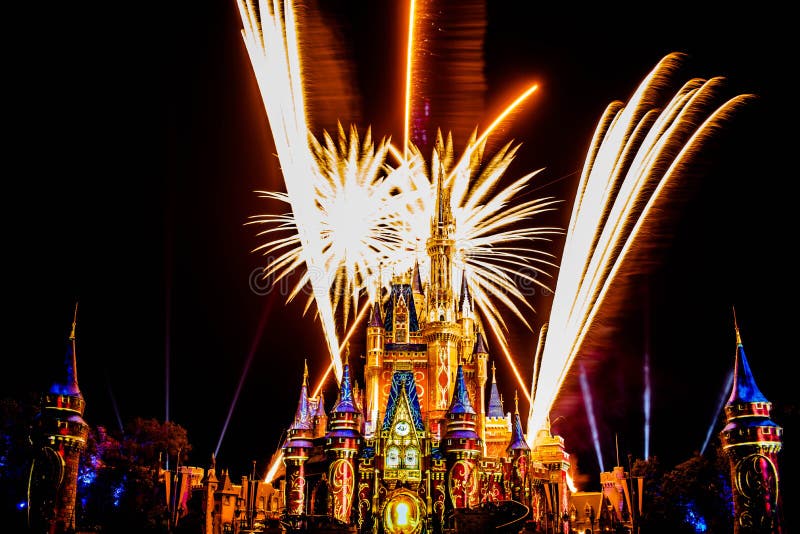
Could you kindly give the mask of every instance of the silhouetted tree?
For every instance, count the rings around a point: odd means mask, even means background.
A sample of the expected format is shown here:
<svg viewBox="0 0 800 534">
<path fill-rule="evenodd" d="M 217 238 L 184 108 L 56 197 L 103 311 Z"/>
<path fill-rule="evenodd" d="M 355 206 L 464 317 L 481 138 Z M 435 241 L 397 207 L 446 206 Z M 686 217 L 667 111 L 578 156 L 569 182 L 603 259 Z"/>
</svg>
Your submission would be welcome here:
<svg viewBox="0 0 800 534">
<path fill-rule="evenodd" d="M 721 458 L 717 445 L 708 448 L 705 454 L 696 453 L 693 457 L 663 473 L 655 457 L 647 461 L 637 460 L 632 467 L 632 475 L 644 477 L 644 498 L 642 518 L 640 522 L 641 530 L 649 534 L 668 533 L 672 534 L 693 533 L 704 531 L 719 534 L 727 534 L 733 531 L 732 505 L 730 485 L 725 459 Z"/>
<path fill-rule="evenodd" d="M 80 500 L 82 525 L 103 525 L 105 530 L 115 532 L 148 532 L 166 531 L 167 505 L 164 489 L 163 465 L 169 456 L 173 468 L 177 462 L 185 462 L 191 449 L 186 430 L 174 422 L 161 422 L 155 419 L 134 418 L 125 428 L 123 433 L 108 432 L 103 426 L 92 430 L 81 468 Z"/>
</svg>

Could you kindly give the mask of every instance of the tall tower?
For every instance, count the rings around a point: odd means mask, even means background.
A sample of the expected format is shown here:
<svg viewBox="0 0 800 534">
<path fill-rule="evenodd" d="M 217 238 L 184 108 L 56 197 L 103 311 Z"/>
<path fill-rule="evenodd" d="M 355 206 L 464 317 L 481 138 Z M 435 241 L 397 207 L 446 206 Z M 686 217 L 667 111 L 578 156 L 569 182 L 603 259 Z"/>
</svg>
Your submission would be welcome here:
<svg viewBox="0 0 800 534">
<path fill-rule="evenodd" d="M 493 362 L 492 369 L 492 379 L 488 406 L 488 410 L 486 414 L 484 432 L 485 430 L 485 455 L 492 458 L 500 458 L 504 456 L 508 445 L 511 441 L 512 423 L 509 414 L 504 413 L 502 398 L 499 393 L 496 381 L 495 367 Z"/>
<path fill-rule="evenodd" d="M 452 266 L 455 249 L 455 221 L 451 210 L 449 192 L 444 183 L 445 179 L 443 168 L 439 165 L 437 181 L 437 195 L 434 215 L 431 221 L 431 234 L 427 242 L 427 249 L 430 260 L 430 274 L 426 310 L 427 314 L 423 337 L 427 347 L 430 373 L 428 388 L 430 395 L 428 399 L 428 412 L 431 420 L 443 419 L 451 398 L 452 382 L 456 369 L 461 331 L 460 326 L 455 319 L 455 304 L 452 285 Z M 437 423 L 430 426 L 438 436 Z"/>
<path fill-rule="evenodd" d="M 286 469 L 286 475 L 285 498 L 287 515 L 297 517 L 307 514 L 305 465 L 313 448 L 313 416 L 308 398 L 308 369 L 306 364 L 304 368 L 303 382 L 296 412 L 293 423 L 288 430 L 286 440 L 283 445 L 283 456 Z"/>
<path fill-rule="evenodd" d="M 511 439 L 508 445 L 507 451 L 511 459 L 511 478 L 510 483 L 511 495 L 514 500 L 524 503 L 528 503 L 530 499 L 530 486 L 529 482 L 530 466 L 530 448 L 526 441 L 525 436 L 522 430 L 521 421 L 518 406 L 518 398 L 515 391 L 515 411 L 513 419 L 512 434 Z"/>
<path fill-rule="evenodd" d="M 480 498 L 479 485 L 478 461 L 482 455 L 483 446 L 480 438 L 476 431 L 476 413 L 471 404 L 465 383 L 463 367 L 460 363 L 458 366 L 452 402 L 447 412 L 447 424 L 444 445 L 446 453 L 448 473 L 447 480 L 450 507 L 455 509 L 464 508 L 471 508 L 477 506 Z"/>
<path fill-rule="evenodd" d="M 380 380 L 383 367 L 385 339 L 386 332 L 380 310 L 381 304 L 379 287 L 367 327 L 366 343 L 367 355 L 367 360 L 365 368 L 366 396 L 366 434 L 371 435 L 378 426 L 380 406 Z"/>
<path fill-rule="evenodd" d="M 359 430 L 361 425 L 361 414 L 356 405 L 351 384 L 349 362 L 345 361 L 339 395 L 336 403 L 332 410 L 329 422 L 329 429 L 325 437 L 325 449 L 330 460 L 328 475 L 331 513 L 334 518 L 346 524 L 350 524 L 356 481 L 356 456 L 361 447 L 362 437 Z"/>
<path fill-rule="evenodd" d="M 50 534 L 58 534 L 75 531 L 75 509 L 78 471 L 81 454 L 85 448 L 89 427 L 82 417 L 85 409 L 85 402 L 78 385 L 75 335 L 77 311 L 76 306 L 64 364 L 66 373 L 63 378 L 55 381 L 48 392 L 42 395 L 42 408 L 35 425 L 32 436 L 37 449 L 29 480 L 29 502 L 30 522 L 35 531 L 44 531 Z"/>
<path fill-rule="evenodd" d="M 757 386 L 746 358 L 738 326 L 735 322 L 736 340 L 736 350 L 733 388 L 725 407 L 726 425 L 720 434 L 723 449 L 729 459 L 734 505 L 734 534 L 750 534 L 759 533 L 780 534 L 782 530 L 782 519 L 778 456 L 782 446 L 782 428 L 769 419 L 772 405 L 761 392 Z"/>
</svg>

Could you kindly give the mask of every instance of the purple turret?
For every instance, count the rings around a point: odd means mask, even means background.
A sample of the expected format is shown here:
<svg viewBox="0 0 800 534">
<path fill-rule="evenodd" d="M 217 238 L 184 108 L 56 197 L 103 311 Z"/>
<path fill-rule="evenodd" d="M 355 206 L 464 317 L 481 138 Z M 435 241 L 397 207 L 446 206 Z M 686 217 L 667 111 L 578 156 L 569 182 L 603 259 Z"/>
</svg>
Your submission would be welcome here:
<svg viewBox="0 0 800 534">
<path fill-rule="evenodd" d="M 482 441 L 476 431 L 476 412 L 472 405 L 465 382 L 463 365 L 459 362 L 452 401 L 446 415 L 447 423 L 444 447 L 446 452 L 448 472 L 447 476 L 450 499 L 449 506 L 455 509 L 475 507 L 479 501 L 479 483 L 477 469 L 477 465 L 482 453 Z"/>
<path fill-rule="evenodd" d="M 502 400 L 499 394 L 496 381 L 495 366 L 493 361 L 492 366 L 492 379 L 487 417 L 492 418 L 504 418 L 505 414 L 503 408 Z M 478 343 L 476 343 L 477 348 Z M 483 339 L 479 337 L 479 339 Z"/>
<path fill-rule="evenodd" d="M 512 424 L 512 437 L 507 450 L 513 454 L 514 451 L 530 451 L 530 447 L 527 443 L 522 427 L 521 422 L 518 405 L 518 399 L 516 391 L 515 394 L 515 411 Z"/>
<path fill-rule="evenodd" d="M 376 300 L 373 304 L 369 322 L 367 327 L 384 327 L 382 316 L 381 318 L 380 303 Z"/>
<path fill-rule="evenodd" d="M 346 524 L 350 523 L 356 480 L 356 457 L 362 445 L 361 424 L 361 412 L 352 385 L 348 358 L 345 362 L 338 398 L 331 412 L 329 422 L 329 430 L 325 437 L 325 450 L 331 461 L 328 470 L 328 479 L 331 484 L 330 504 L 334 518 Z"/>
<path fill-rule="evenodd" d="M 507 449 L 509 455 L 511 460 L 511 469 L 510 486 L 512 498 L 519 502 L 528 502 L 530 498 L 530 448 L 526 440 L 522 428 L 518 405 L 518 398 L 515 390 L 515 412 L 513 418 L 511 439 Z"/>
<path fill-rule="evenodd" d="M 782 532 L 782 515 L 778 455 L 782 447 L 782 428 L 769 419 L 772 405 L 758 388 L 746 357 L 738 327 L 734 318 L 736 337 L 736 349 L 733 388 L 725 407 L 726 425 L 720 434 L 723 450 L 729 459 L 734 506 L 734 534 L 753 534 L 757 533 L 778 534 Z"/>
<path fill-rule="evenodd" d="M 286 469 L 285 501 L 287 514 L 291 516 L 301 516 L 307 514 L 305 464 L 313 447 L 313 416 L 308 398 L 308 366 L 304 363 L 304 373 L 300 396 L 293 423 L 287 431 L 287 437 L 283 445 L 283 456 Z"/>
<path fill-rule="evenodd" d="M 476 335 L 476 339 L 475 344 L 473 350 L 473 356 L 476 356 L 480 354 L 484 355 L 488 355 L 488 350 L 483 336 L 480 330 Z"/>
</svg>

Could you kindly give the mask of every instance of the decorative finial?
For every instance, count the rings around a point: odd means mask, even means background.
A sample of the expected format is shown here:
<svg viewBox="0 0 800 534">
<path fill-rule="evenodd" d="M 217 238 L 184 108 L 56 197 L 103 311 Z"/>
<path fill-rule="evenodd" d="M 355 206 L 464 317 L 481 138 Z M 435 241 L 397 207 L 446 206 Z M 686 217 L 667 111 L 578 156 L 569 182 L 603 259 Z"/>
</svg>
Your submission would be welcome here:
<svg viewBox="0 0 800 534">
<path fill-rule="evenodd" d="M 492 363 L 492 383 L 496 383 L 495 364 L 493 360 Z"/>
<path fill-rule="evenodd" d="M 378 285 L 376 295 L 376 302 L 380 303 L 382 295 L 383 288 L 382 277 L 383 261 L 379 262 L 378 279 Z"/>
<path fill-rule="evenodd" d="M 738 325 L 737 318 L 736 319 L 735 305 L 733 308 L 734 327 L 735 327 L 736 340 L 737 346 L 742 344 L 742 342 Z"/>
<path fill-rule="evenodd" d="M 303 381 L 304 385 L 308 385 L 308 374 L 309 376 L 308 370 L 307 359 L 304 359 L 304 370 Z"/>
<path fill-rule="evenodd" d="M 74 311 L 74 315 L 69 340 L 75 340 L 76 323 L 77 319 L 78 303 L 76 300 Z"/>
<path fill-rule="evenodd" d="M 345 364 L 348 364 L 349 366 L 350 348 L 350 344 L 348 340 L 345 345 Z"/>
<path fill-rule="evenodd" d="M 518 401 L 518 393 L 516 389 L 515 390 L 515 414 L 519 414 Z"/>
</svg>

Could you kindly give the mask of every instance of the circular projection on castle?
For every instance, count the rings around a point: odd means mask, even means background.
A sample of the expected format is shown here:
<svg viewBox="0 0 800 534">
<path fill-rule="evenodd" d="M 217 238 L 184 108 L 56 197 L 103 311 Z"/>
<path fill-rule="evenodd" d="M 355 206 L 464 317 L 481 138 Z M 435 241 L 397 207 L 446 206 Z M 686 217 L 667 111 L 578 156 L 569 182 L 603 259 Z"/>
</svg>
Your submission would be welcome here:
<svg viewBox="0 0 800 534">
<path fill-rule="evenodd" d="M 393 495 L 384 507 L 383 514 L 385 532 L 391 534 L 417 534 L 422 530 L 423 521 L 422 507 L 418 498 L 412 493 L 406 491 L 402 491 Z"/>
</svg>

